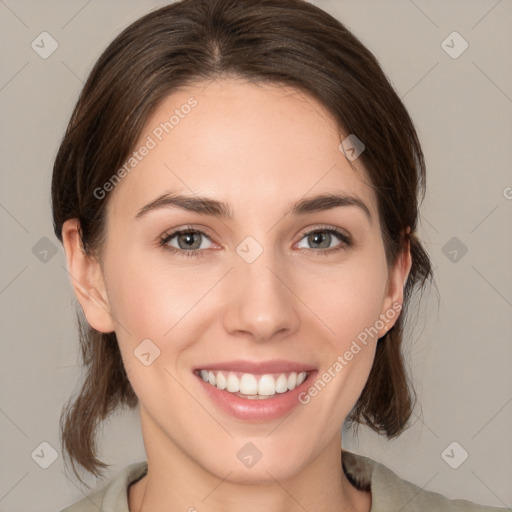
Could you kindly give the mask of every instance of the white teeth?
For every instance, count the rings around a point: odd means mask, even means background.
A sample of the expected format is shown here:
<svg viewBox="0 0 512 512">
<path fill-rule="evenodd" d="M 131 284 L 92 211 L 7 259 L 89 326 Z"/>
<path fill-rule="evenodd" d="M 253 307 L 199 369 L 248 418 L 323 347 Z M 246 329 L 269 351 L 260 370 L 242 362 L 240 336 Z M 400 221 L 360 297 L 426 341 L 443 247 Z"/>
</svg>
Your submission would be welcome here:
<svg viewBox="0 0 512 512">
<path fill-rule="evenodd" d="M 293 372 L 288 376 L 287 383 L 287 385 L 289 390 L 293 390 L 296 387 L 297 383 L 297 374 Z"/>
<path fill-rule="evenodd" d="M 257 390 L 258 395 L 270 396 L 276 394 L 276 385 L 274 377 L 271 375 L 263 375 L 260 379 L 258 383 L 258 392 Z"/>
<path fill-rule="evenodd" d="M 225 390 L 240 396 L 245 395 L 246 398 L 253 399 L 260 397 L 268 397 L 276 395 L 276 393 L 285 393 L 294 389 L 300 385 L 307 379 L 307 372 L 300 372 L 298 375 L 296 372 L 284 373 L 277 375 L 268 374 L 262 375 L 259 378 L 255 375 L 247 373 L 242 374 L 240 378 L 237 374 L 229 372 L 200 370 L 200 377 L 205 381 L 221 390 Z"/>
<path fill-rule="evenodd" d="M 282 374 L 281 374 L 276 381 L 276 385 L 275 388 L 277 393 L 284 393 L 288 391 L 287 380 L 287 379 L 286 375 Z"/>
<path fill-rule="evenodd" d="M 297 377 L 297 381 L 296 385 L 298 386 L 302 384 L 305 380 L 307 375 L 306 372 L 300 372 Z"/>
<path fill-rule="evenodd" d="M 239 378 L 235 375 L 233 374 L 229 374 L 227 380 L 227 388 L 226 386 L 227 391 L 234 393 L 240 391 L 240 382 Z"/>
<path fill-rule="evenodd" d="M 221 390 L 222 390 L 226 389 L 227 385 L 227 382 L 225 376 L 220 372 L 219 372 L 216 377 L 216 387 Z"/>
<path fill-rule="evenodd" d="M 240 393 L 248 395 L 253 395 L 257 394 L 258 388 L 258 382 L 254 375 L 245 373 L 240 380 Z"/>
</svg>

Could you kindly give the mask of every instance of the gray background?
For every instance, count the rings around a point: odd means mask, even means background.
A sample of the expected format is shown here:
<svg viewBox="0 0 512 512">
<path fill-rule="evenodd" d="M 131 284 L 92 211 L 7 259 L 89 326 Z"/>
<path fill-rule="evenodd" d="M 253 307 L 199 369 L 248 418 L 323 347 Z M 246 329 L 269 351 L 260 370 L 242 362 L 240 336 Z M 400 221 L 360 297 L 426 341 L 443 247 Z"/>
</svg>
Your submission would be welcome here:
<svg viewBox="0 0 512 512">
<path fill-rule="evenodd" d="M 419 399 L 412 427 L 392 442 L 361 427 L 359 439 L 344 431 L 344 447 L 383 462 L 401 476 L 429 490 L 490 505 L 512 507 L 512 371 L 512 272 L 512 214 L 512 115 L 512 4 L 510 0 L 411 1 L 329 0 L 314 2 L 344 22 L 376 55 L 414 120 L 428 161 L 428 188 L 419 231 L 433 261 L 440 299 L 432 289 L 410 313 L 418 311 L 419 319 L 411 321 L 406 351 Z M 65 473 L 58 435 L 58 421 L 62 406 L 80 382 L 74 303 L 63 252 L 52 232 L 49 193 L 53 160 L 84 79 L 106 45 L 133 20 L 166 2 L 134 0 L 46 1 L 0 0 L 1 67 L 0 84 L 2 189 L 0 199 L 1 259 L 0 288 L 2 345 L 0 395 L 0 511 L 56 511 L 82 498 L 87 491 L 78 484 L 70 469 Z M 126 465 L 145 458 L 137 412 L 120 411 L 104 425 L 100 438 L 100 458 L 113 465 L 103 481 L 84 474 L 89 485 L 100 488 Z M 56 51 L 44 60 L 30 45 L 45 30 L 59 43 Z M 461 49 L 461 40 L 446 38 L 456 30 L 470 46 L 455 59 L 445 51 L 447 43 L 455 53 Z M 463 448 L 470 456 L 455 470 L 447 464 L 460 462 Z M 57 458 L 46 470 L 40 466 L 51 462 L 52 447 Z M 458 443 L 452 451 L 444 451 L 454 441 Z"/>
</svg>

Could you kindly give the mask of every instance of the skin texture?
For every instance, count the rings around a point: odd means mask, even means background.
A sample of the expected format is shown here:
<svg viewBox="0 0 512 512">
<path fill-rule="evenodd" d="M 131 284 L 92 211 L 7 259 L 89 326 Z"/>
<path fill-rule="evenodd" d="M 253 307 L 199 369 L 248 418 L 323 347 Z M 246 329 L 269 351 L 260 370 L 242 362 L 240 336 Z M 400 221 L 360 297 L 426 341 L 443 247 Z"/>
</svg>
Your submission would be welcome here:
<svg viewBox="0 0 512 512">
<path fill-rule="evenodd" d="M 106 240 L 99 263 L 81 252 L 75 218 L 64 223 L 64 246 L 75 292 L 89 323 L 100 332 L 116 332 L 127 374 L 140 402 L 140 415 L 149 471 L 147 476 L 129 488 L 130 511 L 196 510 L 202 511 L 370 511 L 371 495 L 353 488 L 344 475 L 340 464 L 341 426 L 362 391 L 372 365 L 377 341 L 396 320 L 396 314 L 309 404 L 296 407 L 285 419 L 252 423 L 230 417 L 209 400 L 192 370 L 203 364 L 238 359 L 257 361 L 282 359 L 314 365 L 322 375 L 363 331 L 403 300 L 403 289 L 411 264 L 408 246 L 392 269 L 387 266 L 374 193 L 357 159 L 355 173 L 338 147 L 342 139 L 329 112 L 312 98 L 289 88 L 251 84 L 234 78 L 191 86 L 167 97 L 151 115 L 136 147 L 142 146 L 154 129 L 192 96 L 196 105 L 103 200 L 108 200 Z M 136 219 L 137 211 L 166 191 L 211 197 L 228 203 L 234 217 L 230 220 L 167 206 Z M 292 216 L 283 216 L 287 207 L 295 201 L 321 193 L 355 194 L 370 208 L 372 222 L 356 205 Z M 187 258 L 185 242 L 179 255 L 158 244 L 166 231 L 188 227 L 205 232 L 206 236 L 196 235 L 202 256 Z M 325 242 L 331 253 L 320 254 L 322 238 L 312 239 L 303 232 L 336 227 L 352 237 L 354 245 L 333 251 L 344 243 L 335 236 Z M 250 265 L 236 253 L 236 247 L 249 235 L 261 245 L 263 253 Z M 148 337 L 160 349 L 160 356 L 147 367 L 134 354 L 134 349 Z M 235 454 L 249 441 L 261 451 L 262 459 L 252 468 L 244 467 Z M 177 236 L 167 244 L 179 249 Z"/>
</svg>

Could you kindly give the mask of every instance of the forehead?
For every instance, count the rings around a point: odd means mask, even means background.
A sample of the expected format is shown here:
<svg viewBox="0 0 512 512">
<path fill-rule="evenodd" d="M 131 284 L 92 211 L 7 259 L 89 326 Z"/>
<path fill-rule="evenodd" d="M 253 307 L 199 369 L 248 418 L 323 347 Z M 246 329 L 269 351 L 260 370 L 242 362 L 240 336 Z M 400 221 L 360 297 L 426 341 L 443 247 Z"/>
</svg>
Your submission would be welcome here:
<svg viewBox="0 0 512 512">
<path fill-rule="evenodd" d="M 237 207 L 252 206 L 257 209 L 278 206 L 311 194 L 343 191 L 357 195 L 364 200 L 372 212 L 372 216 L 376 216 L 376 199 L 362 165 L 356 160 L 352 162 L 353 169 L 339 147 L 343 137 L 329 111 L 312 97 L 292 88 L 270 84 L 254 84 L 238 79 L 224 79 L 211 82 L 198 83 L 173 92 L 160 103 L 148 119 L 134 148 L 136 154 L 127 160 L 124 176 L 116 186 L 109 203 L 109 209 L 128 217 L 157 196 L 169 191 L 207 196 L 231 203 L 236 215 Z"/>
</svg>

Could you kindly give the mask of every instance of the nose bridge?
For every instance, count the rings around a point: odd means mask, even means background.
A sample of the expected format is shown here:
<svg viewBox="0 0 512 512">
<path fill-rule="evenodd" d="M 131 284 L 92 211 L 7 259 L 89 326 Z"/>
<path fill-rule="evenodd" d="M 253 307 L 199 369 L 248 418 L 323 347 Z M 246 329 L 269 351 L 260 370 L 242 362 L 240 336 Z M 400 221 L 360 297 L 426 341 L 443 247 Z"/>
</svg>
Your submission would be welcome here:
<svg viewBox="0 0 512 512">
<path fill-rule="evenodd" d="M 279 255 L 271 247 L 265 248 L 252 237 L 247 237 L 236 249 L 237 254 L 231 278 L 229 294 L 231 298 L 225 318 L 225 326 L 228 331 L 243 331 L 251 333 L 255 339 L 262 341 L 269 340 L 277 333 L 284 330 L 292 331 L 297 328 L 298 318 L 292 294 L 285 284 L 290 278 L 288 272 L 284 272 Z"/>
</svg>

